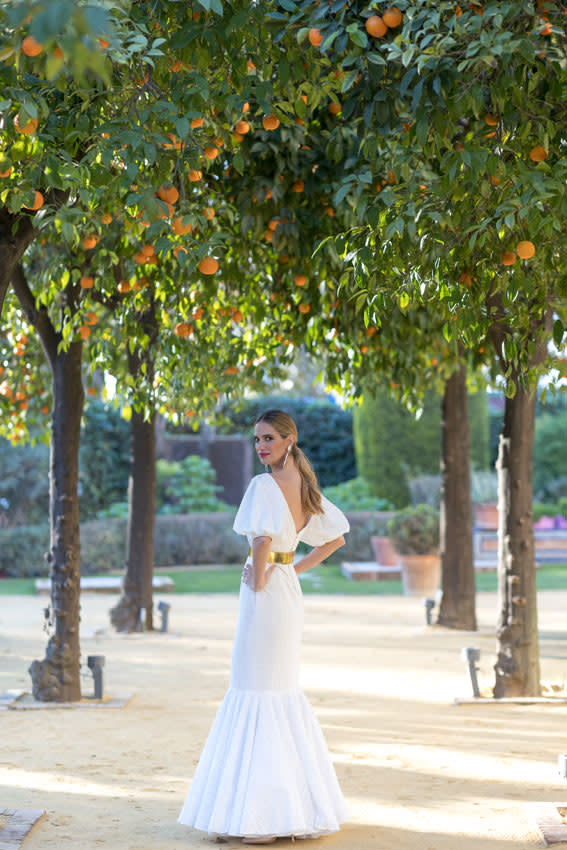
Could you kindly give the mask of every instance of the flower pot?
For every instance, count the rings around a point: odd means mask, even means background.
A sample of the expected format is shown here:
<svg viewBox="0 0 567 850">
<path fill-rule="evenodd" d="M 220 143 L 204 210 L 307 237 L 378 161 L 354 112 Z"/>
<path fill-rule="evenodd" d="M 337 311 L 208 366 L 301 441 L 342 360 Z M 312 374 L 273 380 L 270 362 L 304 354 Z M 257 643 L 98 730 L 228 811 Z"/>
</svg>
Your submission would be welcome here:
<svg viewBox="0 0 567 850">
<path fill-rule="evenodd" d="M 498 507 L 496 503 L 485 503 L 483 504 L 475 504 L 474 509 L 475 524 L 478 528 L 491 529 L 498 529 Z"/>
<path fill-rule="evenodd" d="M 439 554 L 428 554 L 424 555 L 408 554 L 399 556 L 402 567 L 402 577 L 404 592 L 407 595 L 434 596 L 439 586 L 441 575 L 441 562 Z"/>
<path fill-rule="evenodd" d="M 397 566 L 399 563 L 399 556 L 392 543 L 389 537 L 372 536 L 370 539 L 376 562 L 383 566 Z"/>
</svg>

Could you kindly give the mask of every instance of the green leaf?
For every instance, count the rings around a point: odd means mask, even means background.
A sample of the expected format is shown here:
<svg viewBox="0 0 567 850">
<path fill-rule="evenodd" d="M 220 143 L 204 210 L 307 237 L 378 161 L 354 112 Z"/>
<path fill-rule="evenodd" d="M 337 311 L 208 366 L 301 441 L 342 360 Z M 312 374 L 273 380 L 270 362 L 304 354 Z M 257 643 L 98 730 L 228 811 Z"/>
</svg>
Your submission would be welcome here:
<svg viewBox="0 0 567 850">
<path fill-rule="evenodd" d="M 560 319 L 556 319 L 553 326 L 553 339 L 554 343 L 557 348 L 561 348 L 564 332 L 564 327 L 562 322 Z"/>
</svg>

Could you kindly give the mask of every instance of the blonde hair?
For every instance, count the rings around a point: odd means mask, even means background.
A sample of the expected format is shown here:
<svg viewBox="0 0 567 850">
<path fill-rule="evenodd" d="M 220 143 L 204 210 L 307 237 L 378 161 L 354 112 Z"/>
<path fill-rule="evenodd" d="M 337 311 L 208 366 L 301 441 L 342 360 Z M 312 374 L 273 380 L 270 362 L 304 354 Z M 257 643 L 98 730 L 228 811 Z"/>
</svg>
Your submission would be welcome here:
<svg viewBox="0 0 567 850">
<path fill-rule="evenodd" d="M 265 422 L 273 426 L 280 436 L 284 439 L 290 435 L 294 438 L 291 454 L 301 476 L 301 501 L 303 512 L 307 515 L 324 513 L 321 496 L 315 472 L 306 455 L 297 445 L 298 433 L 296 424 L 290 415 L 279 409 L 267 410 L 258 416 L 254 424 Z"/>
</svg>

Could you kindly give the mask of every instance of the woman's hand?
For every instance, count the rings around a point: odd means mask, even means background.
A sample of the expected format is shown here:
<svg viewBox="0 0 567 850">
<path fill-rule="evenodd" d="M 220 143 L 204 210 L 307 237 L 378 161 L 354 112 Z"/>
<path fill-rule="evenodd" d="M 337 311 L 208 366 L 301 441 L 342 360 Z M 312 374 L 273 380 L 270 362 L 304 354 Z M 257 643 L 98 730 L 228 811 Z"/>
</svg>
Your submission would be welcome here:
<svg viewBox="0 0 567 850">
<path fill-rule="evenodd" d="M 255 592 L 260 592 L 264 590 L 274 569 L 276 568 L 276 564 L 271 564 L 267 566 L 263 574 L 260 574 L 257 578 L 254 568 L 252 564 L 247 563 L 244 568 L 242 576 L 244 583 L 248 586 Z"/>
</svg>

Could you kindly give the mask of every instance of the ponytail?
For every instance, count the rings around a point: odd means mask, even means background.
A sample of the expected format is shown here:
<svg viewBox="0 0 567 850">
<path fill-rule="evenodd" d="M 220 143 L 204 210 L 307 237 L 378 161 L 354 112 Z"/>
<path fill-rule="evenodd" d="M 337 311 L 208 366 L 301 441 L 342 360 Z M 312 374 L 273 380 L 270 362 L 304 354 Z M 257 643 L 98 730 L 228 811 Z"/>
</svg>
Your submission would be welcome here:
<svg viewBox="0 0 567 850">
<path fill-rule="evenodd" d="M 304 513 L 309 516 L 324 513 L 321 496 L 315 472 L 307 457 L 297 444 L 298 434 L 296 424 L 290 415 L 280 410 L 267 410 L 256 419 L 256 424 L 263 421 L 272 425 L 281 437 L 285 438 L 291 435 L 295 438 L 291 450 L 291 454 L 301 477 L 301 502 Z"/>
<path fill-rule="evenodd" d="M 301 498 L 302 508 L 305 514 L 309 516 L 315 514 L 319 514 L 323 513 L 322 500 L 315 472 L 305 453 L 294 443 L 291 450 L 291 454 L 295 462 L 301 477 Z"/>
</svg>

